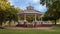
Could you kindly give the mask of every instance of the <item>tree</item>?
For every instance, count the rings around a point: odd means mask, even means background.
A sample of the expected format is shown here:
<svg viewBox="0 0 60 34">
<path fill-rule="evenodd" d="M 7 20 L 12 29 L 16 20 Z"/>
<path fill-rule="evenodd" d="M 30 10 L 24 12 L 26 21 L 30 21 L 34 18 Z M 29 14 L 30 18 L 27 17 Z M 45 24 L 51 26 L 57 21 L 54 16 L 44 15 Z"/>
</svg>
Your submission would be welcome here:
<svg viewBox="0 0 60 34">
<path fill-rule="evenodd" d="M 46 13 L 45 12 L 45 17 L 46 17 L 50 20 L 54 20 L 55 22 L 55 26 L 56 24 L 56 20 L 60 18 L 59 13 L 60 15 L 60 6 L 59 8 L 60 4 L 60 0 L 45 0 L 41 3 L 44 4 L 46 3 L 46 5 L 48 9 Z M 42 1 L 43 0 L 41 0 L 41 1 Z"/>
<path fill-rule="evenodd" d="M 10 2 L 9 4 L 8 0 L 0 0 L 0 25 L 2 25 L 2 23 L 4 20 L 6 16 L 5 16 L 7 12 L 6 9 L 10 8 Z"/>
<path fill-rule="evenodd" d="M 18 17 L 17 12 L 21 10 L 18 8 L 13 7 L 15 6 L 11 6 L 9 2 L 7 1 L 9 0 L 0 0 L 0 24 L 2 27 L 2 23 L 8 21 L 9 21 L 9 25 L 11 21 L 11 20 L 18 21 Z"/>
<path fill-rule="evenodd" d="M 18 15 L 17 14 L 19 10 L 20 12 L 20 9 L 19 8 L 11 7 L 8 11 L 8 13 L 9 17 L 8 15 L 9 24 L 9 26 L 12 20 L 15 21 L 13 22 L 18 21 Z"/>
<path fill-rule="evenodd" d="M 39 2 L 43 5 L 46 4 L 47 8 L 51 6 L 55 1 L 60 1 L 60 0 L 42 0 Z"/>
</svg>

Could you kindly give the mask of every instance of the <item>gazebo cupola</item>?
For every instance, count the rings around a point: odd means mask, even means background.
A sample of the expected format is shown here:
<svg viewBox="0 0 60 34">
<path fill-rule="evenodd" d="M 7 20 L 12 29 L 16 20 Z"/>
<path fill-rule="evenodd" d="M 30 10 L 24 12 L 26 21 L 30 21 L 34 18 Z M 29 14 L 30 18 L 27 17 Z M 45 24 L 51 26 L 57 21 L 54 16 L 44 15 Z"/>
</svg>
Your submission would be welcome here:
<svg viewBox="0 0 60 34">
<path fill-rule="evenodd" d="M 34 10 L 34 7 L 30 6 L 29 6 L 25 8 L 27 8 L 27 10 Z"/>
</svg>

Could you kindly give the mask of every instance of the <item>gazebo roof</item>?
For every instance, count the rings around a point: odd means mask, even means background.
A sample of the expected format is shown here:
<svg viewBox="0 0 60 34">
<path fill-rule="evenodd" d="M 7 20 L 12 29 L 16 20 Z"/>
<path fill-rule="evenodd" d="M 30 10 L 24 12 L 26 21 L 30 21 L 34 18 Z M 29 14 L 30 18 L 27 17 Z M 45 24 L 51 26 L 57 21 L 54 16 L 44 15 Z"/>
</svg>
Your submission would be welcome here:
<svg viewBox="0 0 60 34">
<path fill-rule="evenodd" d="M 36 14 L 41 14 L 43 13 L 35 10 L 25 10 L 18 13 L 20 14 L 24 14 L 28 13 L 31 14 L 29 13 Z"/>
<path fill-rule="evenodd" d="M 27 10 L 23 10 L 18 13 L 19 14 L 44 14 L 42 12 L 35 10 L 34 11 L 34 7 L 30 6 L 29 7 L 28 5 Z"/>
</svg>

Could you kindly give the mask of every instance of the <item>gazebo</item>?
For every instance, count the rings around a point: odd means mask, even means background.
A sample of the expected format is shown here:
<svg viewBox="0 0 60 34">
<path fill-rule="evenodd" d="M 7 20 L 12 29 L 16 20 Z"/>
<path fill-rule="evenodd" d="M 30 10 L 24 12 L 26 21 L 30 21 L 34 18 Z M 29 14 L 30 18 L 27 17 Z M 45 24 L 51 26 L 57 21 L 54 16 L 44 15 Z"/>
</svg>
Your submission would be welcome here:
<svg viewBox="0 0 60 34">
<path fill-rule="evenodd" d="M 23 21 L 25 25 L 28 21 L 26 20 L 26 16 L 30 15 L 28 16 L 34 16 L 34 23 L 36 24 L 38 22 L 36 18 L 38 17 L 36 16 L 40 16 L 44 14 L 43 13 L 34 9 L 34 7 L 30 6 L 26 7 L 26 10 L 21 11 L 17 14 L 19 15 L 23 15 L 24 16 L 24 20 Z M 42 22 L 42 17 L 41 20 Z M 33 21 L 32 20 L 32 22 L 33 22 Z"/>
</svg>

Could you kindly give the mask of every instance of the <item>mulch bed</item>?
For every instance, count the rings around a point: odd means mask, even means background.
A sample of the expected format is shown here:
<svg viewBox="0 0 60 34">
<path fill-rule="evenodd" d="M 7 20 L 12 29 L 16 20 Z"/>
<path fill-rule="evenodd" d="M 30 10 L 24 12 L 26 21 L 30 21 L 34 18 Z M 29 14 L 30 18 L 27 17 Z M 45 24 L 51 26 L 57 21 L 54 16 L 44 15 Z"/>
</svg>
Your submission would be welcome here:
<svg viewBox="0 0 60 34">
<path fill-rule="evenodd" d="M 35 27 L 51 27 L 55 25 L 49 24 L 44 24 L 40 25 L 42 24 L 38 25 L 34 25 L 34 26 L 31 24 L 23 25 L 25 24 L 17 24 L 16 27 L 28 27 L 28 28 L 32 27 L 30 28 Z"/>
<path fill-rule="evenodd" d="M 6 29 L 4 27 L 0 26 L 0 29 Z"/>
</svg>

